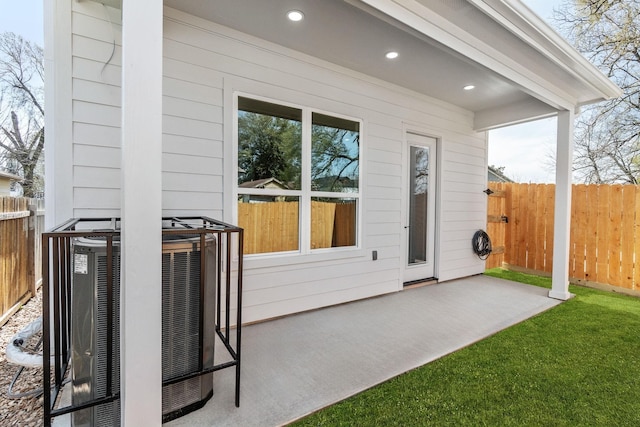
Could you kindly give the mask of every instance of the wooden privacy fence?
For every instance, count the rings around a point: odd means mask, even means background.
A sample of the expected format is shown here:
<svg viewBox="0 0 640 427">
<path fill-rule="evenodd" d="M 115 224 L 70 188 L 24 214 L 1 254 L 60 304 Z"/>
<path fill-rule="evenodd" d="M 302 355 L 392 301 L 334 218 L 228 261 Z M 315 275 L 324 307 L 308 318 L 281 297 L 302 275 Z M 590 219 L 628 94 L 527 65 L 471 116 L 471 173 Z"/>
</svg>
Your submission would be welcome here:
<svg viewBox="0 0 640 427">
<path fill-rule="evenodd" d="M 489 189 L 493 192 L 488 196 L 487 219 L 487 232 L 491 239 L 492 243 L 492 253 L 486 261 L 485 265 L 487 269 L 503 266 L 505 249 L 506 222 L 509 218 L 505 215 L 506 209 L 505 205 L 506 199 L 506 192 L 501 183 L 489 182 Z"/>
<path fill-rule="evenodd" d="M 603 284 L 634 291 L 640 291 L 640 206 L 640 186 L 626 185 L 587 185 L 579 184 L 572 187 L 572 208 L 569 269 L 571 282 L 586 284 Z M 489 197 L 487 229 L 494 246 L 504 246 L 504 253 L 491 256 L 487 263 L 488 268 L 504 265 L 550 274 L 552 270 L 555 185 L 542 184 L 491 183 L 489 186 L 495 193 Z M 506 216 L 507 222 L 497 220 Z"/>
<path fill-rule="evenodd" d="M 22 304 L 35 295 L 38 283 L 41 279 L 41 249 L 40 238 L 44 225 L 44 207 L 43 200 L 7 197 L 0 197 L 0 325 L 4 324 L 9 318 Z"/>
<path fill-rule="evenodd" d="M 553 245 L 554 205 L 555 185 L 543 184 L 490 183 L 489 187 L 494 193 L 489 196 L 488 215 L 488 223 L 487 230 L 495 250 L 487 262 L 487 268 L 502 266 L 503 263 L 542 272 L 550 273 L 552 267 Z"/>
<path fill-rule="evenodd" d="M 263 203 L 238 203 L 238 225 L 244 229 L 244 254 L 290 251 L 299 250 L 299 202 L 265 202 Z M 311 201 L 311 248 L 313 249 L 355 245 L 356 241 L 355 227 L 356 213 L 356 203 L 334 203 Z"/>
</svg>

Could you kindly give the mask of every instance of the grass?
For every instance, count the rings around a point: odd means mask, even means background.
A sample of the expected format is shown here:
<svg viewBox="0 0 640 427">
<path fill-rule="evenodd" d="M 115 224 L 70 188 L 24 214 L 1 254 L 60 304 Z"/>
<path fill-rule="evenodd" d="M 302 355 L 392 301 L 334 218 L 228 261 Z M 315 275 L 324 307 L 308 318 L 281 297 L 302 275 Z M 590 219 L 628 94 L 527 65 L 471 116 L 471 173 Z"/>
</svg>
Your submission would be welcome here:
<svg viewBox="0 0 640 427">
<path fill-rule="evenodd" d="M 298 421 L 295 426 L 640 426 L 640 299 L 586 288 L 571 287 L 574 298 L 548 311 L 457 352 L 400 376 Z M 486 273 L 493 276 L 550 288 L 550 279 L 495 269 Z"/>
</svg>

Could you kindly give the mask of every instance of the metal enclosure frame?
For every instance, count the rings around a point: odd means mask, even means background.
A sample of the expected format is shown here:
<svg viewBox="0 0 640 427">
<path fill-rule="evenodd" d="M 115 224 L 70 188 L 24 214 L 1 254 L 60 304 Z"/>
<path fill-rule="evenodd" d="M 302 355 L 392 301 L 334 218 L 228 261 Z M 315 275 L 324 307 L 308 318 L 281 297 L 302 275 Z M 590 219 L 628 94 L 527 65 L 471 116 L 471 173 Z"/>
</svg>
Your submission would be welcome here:
<svg viewBox="0 0 640 427">
<path fill-rule="evenodd" d="M 106 340 L 105 347 L 107 355 L 114 355 L 114 346 L 119 346 L 114 340 L 114 306 L 119 307 L 116 301 L 117 292 L 114 288 L 114 251 L 114 241 L 118 241 L 120 234 L 120 218 L 84 218 L 69 220 L 42 235 L 43 284 L 44 390 L 44 426 L 50 426 L 55 417 L 114 402 L 120 399 L 119 380 L 114 384 L 114 371 L 118 370 L 119 363 L 114 363 L 113 357 L 106 357 L 105 380 L 105 393 L 80 403 L 60 407 L 59 397 L 69 373 L 71 357 L 71 316 L 73 281 L 73 240 L 79 238 L 102 238 L 106 243 Z M 207 268 L 206 250 L 200 250 L 200 275 L 198 369 L 175 377 L 163 379 L 163 388 L 199 377 L 223 369 L 235 366 L 235 406 L 239 407 L 240 391 L 243 254 L 243 229 L 206 217 L 163 217 L 163 240 L 188 235 L 199 237 L 199 248 L 207 248 L 207 240 L 215 239 L 217 243 L 214 250 L 215 298 L 215 308 L 213 316 L 205 316 L 203 309 Z M 204 364 L 205 353 L 204 321 L 210 321 L 209 317 L 213 317 L 215 334 L 223 345 L 232 360 L 215 365 L 211 354 L 211 363 Z M 203 406 L 211 395 L 206 398 L 163 418 L 163 423 Z M 232 294 L 235 294 L 236 301 L 233 305 Z M 233 321 L 231 315 L 231 311 L 236 311 Z M 53 355 L 53 367 L 50 361 Z"/>
</svg>

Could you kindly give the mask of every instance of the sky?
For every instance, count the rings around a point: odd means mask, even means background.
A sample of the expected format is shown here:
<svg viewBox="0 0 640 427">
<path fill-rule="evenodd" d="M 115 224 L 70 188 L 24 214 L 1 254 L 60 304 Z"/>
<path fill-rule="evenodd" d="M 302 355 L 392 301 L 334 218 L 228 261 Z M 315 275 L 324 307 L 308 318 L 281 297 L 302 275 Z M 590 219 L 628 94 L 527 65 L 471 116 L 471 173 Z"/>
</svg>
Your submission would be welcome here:
<svg viewBox="0 0 640 427">
<path fill-rule="evenodd" d="M 549 158 L 555 150 L 556 142 L 556 118 L 549 118 L 525 124 L 494 130 L 489 133 L 489 143 L 488 164 L 505 168 L 504 173 L 511 178 L 520 182 L 528 182 L 551 183 L 555 181 L 555 174 L 553 166 L 549 167 Z M 44 42 L 43 31 L 43 0 L 0 0 L 0 32 L 10 31 L 18 34 L 31 41 L 43 46 Z M 557 8 L 563 0 L 521 0 L 542 18 L 548 20 L 552 16 L 554 7 Z"/>
<path fill-rule="evenodd" d="M 500 167 L 505 167 L 504 174 L 515 181 L 520 182 L 545 183 L 555 183 L 555 166 L 549 166 L 550 160 L 555 152 L 557 136 L 557 121 L 555 117 L 494 130 L 489 132 L 489 141 L 488 164 Z M 561 5 L 563 0 L 522 0 L 526 5 L 542 18 L 549 22 L 553 14 L 553 10 Z"/>
<path fill-rule="evenodd" d="M 34 42 L 43 47 L 43 4 L 44 0 L 0 0 L 0 32 L 13 32 L 20 35 L 28 41 Z"/>
</svg>

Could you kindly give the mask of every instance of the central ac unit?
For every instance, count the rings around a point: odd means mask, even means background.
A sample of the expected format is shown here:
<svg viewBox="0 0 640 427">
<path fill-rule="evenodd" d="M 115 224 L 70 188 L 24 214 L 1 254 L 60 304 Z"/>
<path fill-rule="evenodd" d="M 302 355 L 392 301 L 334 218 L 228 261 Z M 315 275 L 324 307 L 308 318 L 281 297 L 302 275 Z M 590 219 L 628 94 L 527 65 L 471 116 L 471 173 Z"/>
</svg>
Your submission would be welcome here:
<svg viewBox="0 0 640 427">
<path fill-rule="evenodd" d="M 74 242 L 73 261 L 73 276 L 71 302 L 71 361 L 72 403 L 78 405 L 106 396 L 107 390 L 107 358 L 108 316 L 107 305 L 108 285 L 106 240 L 78 239 Z M 119 319 L 120 287 L 120 254 L 119 247 L 116 242 L 113 246 L 113 344 L 111 357 L 113 362 L 112 381 L 113 390 L 118 390 L 120 377 L 119 349 L 120 335 Z M 104 427 L 120 425 L 120 400 L 73 412 L 72 425 L 78 427 Z"/>
<path fill-rule="evenodd" d="M 201 243 L 200 236 L 189 238 L 182 236 L 168 235 L 163 238 L 162 265 L 162 374 L 163 382 L 175 380 L 201 370 L 214 367 L 215 323 L 216 273 L 216 240 L 211 234 L 206 237 L 204 255 L 200 249 Z M 200 407 L 213 395 L 213 373 L 208 373 L 163 386 L 162 403 L 163 421 L 171 420 Z M 199 348 L 203 349 L 201 358 Z"/>
<path fill-rule="evenodd" d="M 192 375 L 214 366 L 216 267 L 216 239 L 211 235 L 206 235 L 204 253 L 201 254 L 201 236 L 167 235 L 163 237 L 162 258 L 162 382 L 170 382 L 162 388 L 162 408 L 163 422 L 174 419 L 204 405 L 213 393 L 213 373 Z M 72 364 L 71 369 L 73 406 L 106 396 L 107 375 L 107 248 L 105 238 L 78 238 L 73 241 L 73 271 L 71 336 Z M 120 250 L 118 240 L 113 241 L 113 336 L 112 359 L 113 366 L 112 387 L 118 391 L 120 384 L 119 306 L 120 292 Z M 120 401 L 75 411 L 71 419 L 74 426 L 120 426 Z"/>
</svg>

